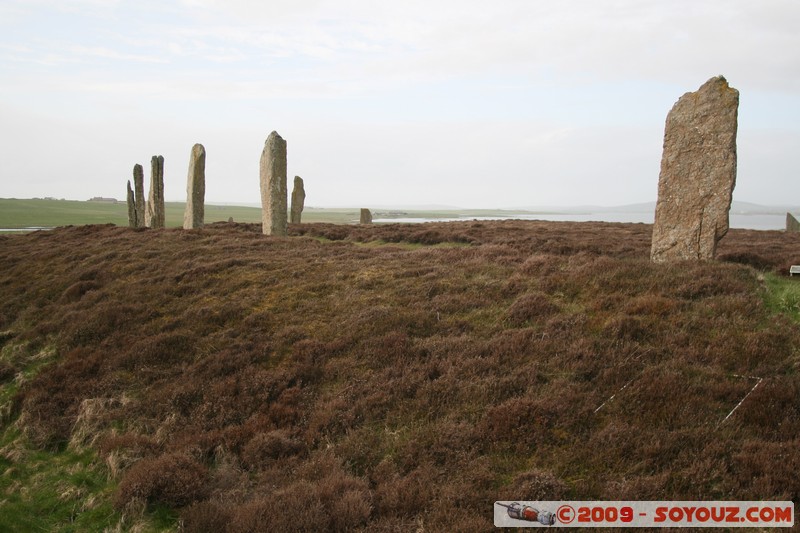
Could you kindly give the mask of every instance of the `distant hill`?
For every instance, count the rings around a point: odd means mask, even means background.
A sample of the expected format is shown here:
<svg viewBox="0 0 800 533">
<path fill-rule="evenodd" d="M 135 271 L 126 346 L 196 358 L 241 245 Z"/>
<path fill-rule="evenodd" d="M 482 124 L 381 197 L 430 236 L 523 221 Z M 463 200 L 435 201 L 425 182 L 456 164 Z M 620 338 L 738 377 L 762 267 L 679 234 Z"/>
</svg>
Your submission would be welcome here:
<svg viewBox="0 0 800 533">
<path fill-rule="evenodd" d="M 591 205 L 577 206 L 529 206 L 520 208 L 528 211 L 539 212 L 586 213 L 602 213 L 606 212 L 623 213 L 649 213 L 655 212 L 656 202 L 639 203 L 614 206 L 595 206 Z M 782 214 L 788 212 L 800 212 L 800 205 L 762 205 L 748 202 L 744 202 L 733 200 L 731 207 L 731 212 L 738 214 Z"/>
<path fill-rule="evenodd" d="M 800 205 L 762 205 L 753 203 L 733 201 L 732 204 L 731 211 L 740 214 L 784 214 L 787 212 L 800 212 Z"/>
</svg>

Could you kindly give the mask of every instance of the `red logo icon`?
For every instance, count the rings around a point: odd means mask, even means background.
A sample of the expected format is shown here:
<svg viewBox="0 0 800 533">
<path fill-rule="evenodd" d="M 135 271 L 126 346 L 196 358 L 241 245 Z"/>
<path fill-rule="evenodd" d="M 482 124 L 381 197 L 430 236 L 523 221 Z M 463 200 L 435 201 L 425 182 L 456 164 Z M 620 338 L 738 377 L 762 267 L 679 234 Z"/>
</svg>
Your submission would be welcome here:
<svg viewBox="0 0 800 533">
<path fill-rule="evenodd" d="M 565 524 L 570 524 L 575 518 L 576 514 L 574 508 L 568 505 L 563 505 L 557 509 L 556 515 L 560 523 Z"/>
</svg>

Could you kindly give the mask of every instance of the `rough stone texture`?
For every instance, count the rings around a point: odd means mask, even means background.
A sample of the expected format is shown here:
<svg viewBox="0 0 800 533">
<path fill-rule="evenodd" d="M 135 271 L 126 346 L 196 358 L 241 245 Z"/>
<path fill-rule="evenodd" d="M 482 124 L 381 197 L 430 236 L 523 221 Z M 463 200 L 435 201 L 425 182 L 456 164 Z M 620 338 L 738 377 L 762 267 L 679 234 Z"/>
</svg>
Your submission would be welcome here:
<svg viewBox="0 0 800 533">
<path fill-rule="evenodd" d="M 293 224 L 301 224 L 301 217 L 304 206 L 305 195 L 304 183 L 301 177 L 295 175 L 293 189 L 291 199 L 290 222 Z"/>
<path fill-rule="evenodd" d="M 183 229 L 188 229 L 201 228 L 204 223 L 205 168 L 206 154 L 204 147 L 200 144 L 195 144 L 191 150 L 187 181 L 187 198 L 184 215 Z"/>
<path fill-rule="evenodd" d="M 800 223 L 791 213 L 787 212 L 786 217 L 786 232 L 800 232 Z"/>
<path fill-rule="evenodd" d="M 163 228 L 165 224 L 164 199 L 163 172 L 164 160 L 163 156 L 153 156 L 151 160 L 151 180 L 146 207 L 145 222 L 146 226 L 152 228 Z"/>
<path fill-rule="evenodd" d="M 133 228 L 137 228 L 136 208 L 135 204 L 134 191 L 132 190 L 130 180 L 127 180 L 127 203 L 128 215 L 129 227 Z"/>
<path fill-rule="evenodd" d="M 737 117 L 739 97 L 738 91 L 730 87 L 724 77 L 720 76 L 709 80 L 696 92 L 684 94 L 677 102 L 667 116 L 651 251 L 651 259 L 655 262 L 714 259 L 717 242 L 727 233 L 729 226 L 729 212 L 736 175 L 737 159 L 736 151 Z"/>
<path fill-rule="evenodd" d="M 360 224 L 371 224 L 372 222 L 372 215 L 370 210 L 366 208 L 361 208 L 360 213 Z"/>
<path fill-rule="evenodd" d="M 136 227 L 145 227 L 145 209 L 144 186 L 144 180 L 143 167 L 139 164 L 135 164 L 133 170 L 135 207 L 136 223 Z"/>
<path fill-rule="evenodd" d="M 287 236 L 287 148 L 286 141 L 274 130 L 267 138 L 260 160 L 260 183 L 262 206 L 262 232 L 266 235 Z"/>
</svg>

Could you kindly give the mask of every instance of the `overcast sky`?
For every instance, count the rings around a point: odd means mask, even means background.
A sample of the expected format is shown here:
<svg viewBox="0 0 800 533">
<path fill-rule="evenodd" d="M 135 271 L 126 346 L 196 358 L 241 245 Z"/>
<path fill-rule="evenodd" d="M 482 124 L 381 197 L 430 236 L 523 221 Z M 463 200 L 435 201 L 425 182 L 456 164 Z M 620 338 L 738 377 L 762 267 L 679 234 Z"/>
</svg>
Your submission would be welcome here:
<svg viewBox="0 0 800 533">
<path fill-rule="evenodd" d="M 584 204 L 617 205 L 656 200 L 665 117 L 677 98 L 720 73 L 740 92 L 738 149 L 739 170 L 734 200 L 771 204 L 800 204 L 800 0 L 392 0 L 157 0 L 0 0 L 0 197 L 53 197 L 84 200 L 97 195 L 123 198 L 135 162 L 145 166 L 145 188 L 149 183 L 151 155 L 164 155 L 166 200 L 184 201 L 189 154 L 194 143 L 202 143 L 207 150 L 206 201 L 259 203 L 258 162 L 266 136 L 275 129 L 287 140 L 289 183 L 295 174 L 305 178 L 308 206 L 443 205 L 484 208 Z"/>
</svg>

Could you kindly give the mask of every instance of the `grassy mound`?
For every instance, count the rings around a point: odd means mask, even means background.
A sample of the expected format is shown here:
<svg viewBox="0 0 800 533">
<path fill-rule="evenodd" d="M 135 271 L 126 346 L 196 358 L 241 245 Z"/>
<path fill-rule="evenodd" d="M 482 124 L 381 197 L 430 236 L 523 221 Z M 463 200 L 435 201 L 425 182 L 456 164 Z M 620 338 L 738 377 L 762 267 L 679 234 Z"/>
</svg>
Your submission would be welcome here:
<svg viewBox="0 0 800 533">
<path fill-rule="evenodd" d="M 265 238 L 257 225 L 216 223 L 201 230 L 134 230 L 111 226 L 85 226 L 0 238 L 0 411 L 5 429 L 0 451 L 0 508 L 35 509 L 34 498 L 8 496 L 38 485 L 29 459 L 72 460 L 73 476 L 51 481 L 63 491 L 77 483 L 82 499 L 54 497 L 72 512 L 45 524 L 65 530 L 87 513 L 99 524 L 124 528 L 143 520 L 153 528 L 180 521 L 188 531 L 407 531 L 491 531 L 492 503 L 497 499 L 702 500 L 797 500 L 800 493 L 800 332 L 790 296 L 797 289 L 785 275 L 800 246 L 800 238 L 780 232 L 731 231 L 719 247 L 721 262 L 656 265 L 649 263 L 650 225 L 503 221 L 374 226 L 305 225 L 290 227 L 290 238 Z"/>
</svg>

